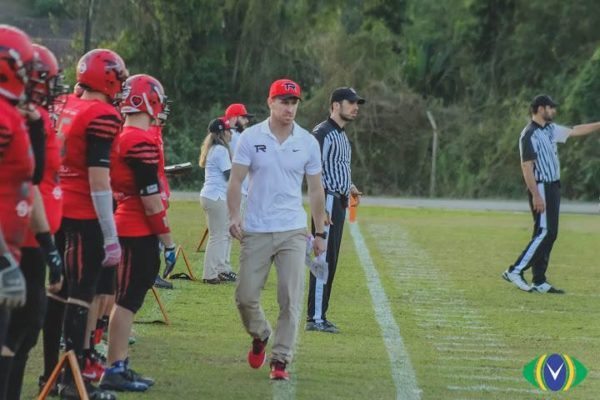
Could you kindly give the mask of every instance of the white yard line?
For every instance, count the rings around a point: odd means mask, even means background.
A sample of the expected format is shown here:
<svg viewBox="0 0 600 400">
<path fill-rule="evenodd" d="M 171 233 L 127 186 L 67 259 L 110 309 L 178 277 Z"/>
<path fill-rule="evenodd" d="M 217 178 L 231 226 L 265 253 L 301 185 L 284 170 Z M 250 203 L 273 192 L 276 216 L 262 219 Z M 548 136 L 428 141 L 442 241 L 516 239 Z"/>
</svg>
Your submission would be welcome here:
<svg viewBox="0 0 600 400">
<path fill-rule="evenodd" d="M 379 275 L 375 267 L 368 248 L 360 231 L 358 223 L 349 224 L 354 244 L 367 279 L 367 283 L 372 299 L 376 319 L 380 327 L 390 360 L 392 377 L 396 388 L 396 400 L 418 400 L 421 396 L 421 391 L 418 387 L 414 370 L 412 366 L 397 324 L 393 316 L 390 304 L 380 281 Z"/>
<path fill-rule="evenodd" d="M 381 255 L 390 263 L 390 276 L 395 283 L 395 288 L 415 318 L 414 322 L 428 342 L 436 350 L 438 362 L 431 369 L 430 374 L 435 375 L 437 371 L 443 371 L 444 376 L 448 374 L 466 376 L 478 375 L 479 382 L 471 379 L 459 383 L 452 381 L 450 386 L 441 386 L 454 392 L 502 392 L 529 393 L 517 367 L 521 366 L 524 361 L 507 346 L 505 336 L 496 332 L 477 308 L 466 299 L 464 289 L 455 288 L 425 250 L 411 241 L 406 231 L 397 225 L 374 224 L 367 226 Z M 497 383 L 497 386 L 481 384 L 485 383 Z"/>
</svg>

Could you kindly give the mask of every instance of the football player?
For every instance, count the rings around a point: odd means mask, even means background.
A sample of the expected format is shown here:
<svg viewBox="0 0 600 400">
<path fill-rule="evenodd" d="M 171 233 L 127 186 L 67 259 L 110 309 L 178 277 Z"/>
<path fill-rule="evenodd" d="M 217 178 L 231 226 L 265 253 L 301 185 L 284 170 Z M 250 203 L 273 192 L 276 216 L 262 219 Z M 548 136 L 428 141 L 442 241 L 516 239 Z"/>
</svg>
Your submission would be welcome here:
<svg viewBox="0 0 600 400">
<path fill-rule="evenodd" d="M 32 199 L 31 181 L 33 174 L 34 162 L 25 121 L 16 106 L 24 101 L 29 72 L 34 60 L 33 46 L 28 36 L 19 29 L 6 25 L 0 25 L 0 346 L 4 343 L 11 309 L 24 304 L 26 292 L 25 280 L 18 265 L 21 257 L 20 250 L 30 218 Z M 6 370 L 0 367 L 0 375 Z"/>
<path fill-rule="evenodd" d="M 144 391 L 155 382 L 150 378 L 144 378 L 130 369 L 128 359 L 128 338 L 135 315 L 142 305 L 147 291 L 152 287 L 160 265 L 159 240 L 165 247 L 165 256 L 169 257 L 175 247 L 170 232 L 166 210 L 161 194 L 159 167 L 161 149 L 155 133 L 151 130 L 152 123 L 158 119 L 166 104 L 166 98 L 161 83 L 150 75 L 131 76 L 125 83 L 123 89 L 123 100 L 120 106 L 121 113 L 125 115 L 124 126 L 116 141 L 111 154 L 111 182 L 117 204 L 115 215 L 123 256 L 119 266 L 116 304 L 110 317 L 109 328 L 108 367 L 104 372 L 100 384 L 100 388 L 124 391 Z M 174 263 L 174 253 L 172 260 L 166 260 L 167 265 Z"/>
<path fill-rule="evenodd" d="M 80 97 L 70 98 L 63 108 L 57 122 L 57 135 L 63 143 L 60 176 L 63 193 L 63 218 L 61 227 L 66 239 L 65 264 L 69 292 L 65 312 L 63 328 L 66 350 L 75 350 L 81 369 L 90 364 L 92 356 L 89 339 L 96 322 L 97 307 L 91 303 L 102 286 L 108 286 L 106 291 L 114 291 L 114 274 L 121 255 L 113 213 L 113 201 L 109 178 L 110 150 L 114 139 L 121 127 L 121 116 L 113 104 L 128 74 L 124 62 L 118 54 L 108 49 L 96 49 L 87 53 L 79 60 L 76 73 L 77 83 L 83 91 Z M 64 374 L 61 398 L 78 399 L 79 395 L 70 374 Z M 86 388 L 91 399 L 115 399 L 114 394 L 96 388 L 86 379 Z"/>
<path fill-rule="evenodd" d="M 28 98 L 36 106 L 30 107 L 24 112 L 30 122 L 29 134 L 35 157 L 34 182 L 34 206 L 32 226 L 36 230 L 30 229 L 21 250 L 22 257 L 20 267 L 26 279 L 27 292 L 26 305 L 13 311 L 3 351 L 11 360 L 7 367 L 9 371 L 7 382 L 0 382 L 0 387 L 7 387 L 6 398 L 19 400 L 28 353 L 36 344 L 45 315 L 46 304 L 45 275 L 45 263 L 49 265 L 50 277 L 49 294 L 59 291 L 62 283 L 62 260 L 51 236 L 58 230 L 62 212 L 62 193 L 58 183 L 58 173 L 60 162 L 58 143 L 47 108 L 62 88 L 58 63 L 53 53 L 44 46 L 33 44 L 35 60 L 28 87 Z M 41 224 L 34 222 L 42 220 Z"/>
<path fill-rule="evenodd" d="M 43 327 L 43 342 L 44 370 L 38 381 L 40 390 L 43 388 L 58 362 L 64 316 L 64 312 L 68 297 L 68 288 L 67 279 L 64 279 L 61 290 L 53 293 L 48 291 L 47 296 L 46 314 Z M 80 97 L 82 92 L 78 84 L 74 86 L 73 93 L 68 94 L 58 90 L 58 95 L 48 107 L 54 127 L 64 107 L 67 104 L 73 99 Z M 63 230 L 59 229 L 54 235 L 55 242 L 61 256 L 65 254 L 65 238 Z M 60 215 L 62 219 L 62 190 L 60 186 L 52 190 L 56 197 L 60 192 L 61 204 Z M 56 141 L 60 167 L 61 148 L 62 146 L 56 135 L 56 130 L 54 130 Z M 56 395 L 57 391 L 56 387 L 52 389 L 51 394 Z M 58 174 L 55 179 L 59 181 Z M 49 148 L 48 153 L 52 152 Z"/>
<path fill-rule="evenodd" d="M 165 171 L 165 158 L 164 153 L 163 128 L 170 111 L 168 102 L 164 108 L 164 110 L 160 113 L 150 129 L 152 130 L 156 138 L 157 143 L 159 147 L 159 160 L 158 169 L 159 183 L 161 190 L 161 196 L 165 209 L 169 208 L 170 189 L 167 177 Z M 175 253 L 176 249 L 172 248 L 173 249 L 166 249 L 166 255 L 165 260 L 170 260 L 165 266 L 162 278 L 158 273 L 155 279 L 154 286 L 158 288 L 169 289 L 173 289 L 172 283 L 166 280 L 166 279 L 172 271 L 174 266 Z"/>
</svg>

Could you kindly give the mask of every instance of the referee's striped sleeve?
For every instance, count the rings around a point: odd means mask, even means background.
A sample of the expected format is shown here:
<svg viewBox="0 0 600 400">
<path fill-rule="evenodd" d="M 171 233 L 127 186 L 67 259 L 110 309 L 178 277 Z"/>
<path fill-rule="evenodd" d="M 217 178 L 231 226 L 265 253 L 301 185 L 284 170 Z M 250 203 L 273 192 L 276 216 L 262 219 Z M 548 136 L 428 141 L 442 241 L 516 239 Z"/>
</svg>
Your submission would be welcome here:
<svg viewBox="0 0 600 400">
<path fill-rule="evenodd" d="M 521 162 L 532 161 L 537 159 L 537 155 L 534 149 L 532 138 L 534 130 L 530 129 L 523 134 L 520 139 L 520 148 Z"/>
</svg>

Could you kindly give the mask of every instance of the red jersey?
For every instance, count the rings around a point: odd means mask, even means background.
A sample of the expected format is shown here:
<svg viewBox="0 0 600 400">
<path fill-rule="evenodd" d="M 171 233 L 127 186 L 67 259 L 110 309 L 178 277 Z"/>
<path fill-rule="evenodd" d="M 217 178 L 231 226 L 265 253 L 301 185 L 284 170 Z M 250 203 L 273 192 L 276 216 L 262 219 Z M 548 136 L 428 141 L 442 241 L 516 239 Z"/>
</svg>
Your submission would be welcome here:
<svg viewBox="0 0 600 400">
<path fill-rule="evenodd" d="M 23 243 L 30 219 L 32 202 L 32 180 L 34 168 L 34 158 L 25 121 L 17 109 L 2 97 L 0 97 L 0 226 L 10 251 L 17 261 L 20 261 L 20 248 Z"/>
<path fill-rule="evenodd" d="M 159 181 L 161 188 L 161 197 L 163 201 L 165 208 L 168 201 L 170 197 L 170 190 L 168 182 L 165 171 L 164 144 L 162 134 L 162 126 L 153 125 L 150 129 L 154 134 L 156 138 L 159 149 L 159 158 L 158 171 Z"/>
<path fill-rule="evenodd" d="M 59 185 L 59 178 L 58 174 L 61 162 L 60 157 L 60 150 L 56 132 L 53 127 L 50 116 L 44 108 L 38 106 L 37 109 L 40 113 L 44 122 L 45 140 L 45 161 L 43 177 L 39 187 L 41 193 L 48 222 L 50 229 L 50 233 L 54 234 L 58 229 L 60 225 L 62 216 L 62 191 Z M 32 231 L 30 229 L 23 247 L 37 247 L 39 246 Z"/>
<path fill-rule="evenodd" d="M 120 129 L 121 123 L 121 118 L 115 107 L 110 104 L 97 100 L 86 100 L 70 95 L 68 101 L 64 106 L 57 122 L 57 135 L 62 144 L 62 163 L 59 174 L 63 193 L 63 216 L 73 219 L 97 219 L 91 196 L 88 171 L 89 166 L 88 144 L 93 141 L 106 141 L 111 143 Z M 108 168 L 109 159 L 102 160 Z"/>
<path fill-rule="evenodd" d="M 115 213 L 115 219 L 119 237 L 137 237 L 154 235 L 147 220 L 140 194 L 141 189 L 136 182 L 136 176 L 134 170 L 137 166 L 158 166 L 160 158 L 160 152 L 155 133 L 151 129 L 147 131 L 136 127 L 126 126 L 118 136 L 112 149 L 111 158 L 111 185 L 117 204 L 117 209 Z M 155 183 L 158 185 L 158 171 Z"/>
</svg>

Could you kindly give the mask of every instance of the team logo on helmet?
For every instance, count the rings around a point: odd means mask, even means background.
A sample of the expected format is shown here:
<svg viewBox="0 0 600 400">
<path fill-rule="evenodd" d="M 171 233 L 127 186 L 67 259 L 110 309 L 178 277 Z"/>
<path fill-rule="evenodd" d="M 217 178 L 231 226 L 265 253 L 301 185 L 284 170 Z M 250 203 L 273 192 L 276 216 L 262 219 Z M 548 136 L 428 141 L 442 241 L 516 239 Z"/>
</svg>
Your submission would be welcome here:
<svg viewBox="0 0 600 400">
<path fill-rule="evenodd" d="M 86 60 L 82 59 L 79 64 L 78 67 L 78 72 L 81 74 L 85 73 L 87 70 L 87 65 Z"/>
<path fill-rule="evenodd" d="M 566 391 L 578 385 L 586 378 L 588 371 L 586 367 L 578 360 L 565 354 L 552 354 L 549 356 L 545 354 L 534 359 L 523 367 L 523 377 L 533 385 L 544 391 Z"/>
<path fill-rule="evenodd" d="M 135 95 L 131 97 L 130 101 L 132 105 L 132 106 L 136 107 L 136 108 L 141 106 L 143 103 L 144 99 L 140 96 Z"/>
</svg>

